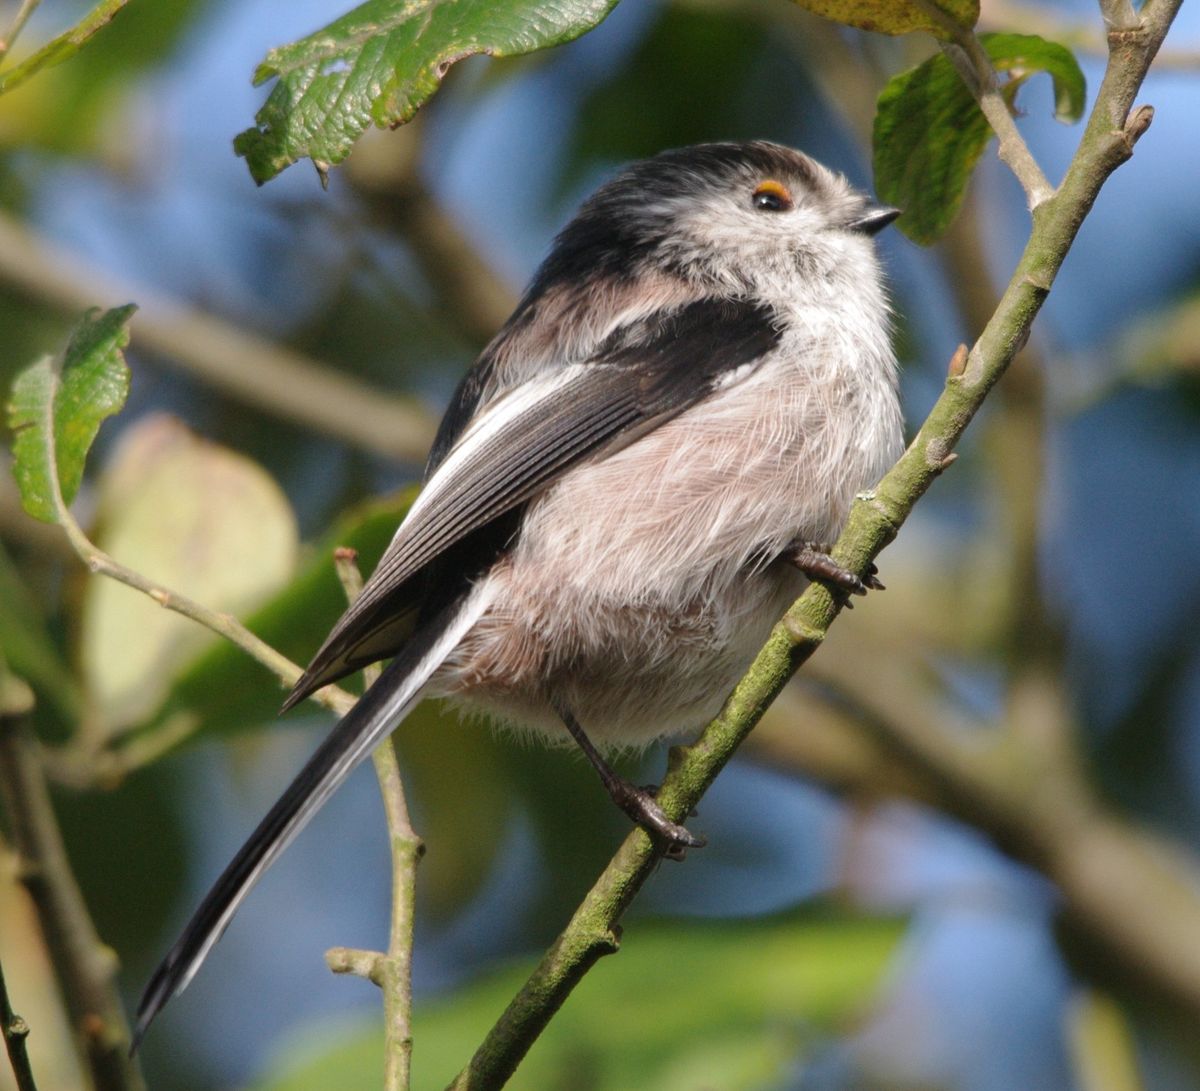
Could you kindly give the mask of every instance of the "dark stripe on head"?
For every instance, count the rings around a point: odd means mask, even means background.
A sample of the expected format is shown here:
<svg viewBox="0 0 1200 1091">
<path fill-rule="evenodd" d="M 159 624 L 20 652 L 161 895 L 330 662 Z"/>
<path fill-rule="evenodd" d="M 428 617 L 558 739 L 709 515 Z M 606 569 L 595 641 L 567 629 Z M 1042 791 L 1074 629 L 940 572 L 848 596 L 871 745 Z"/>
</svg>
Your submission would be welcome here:
<svg viewBox="0 0 1200 1091">
<path fill-rule="evenodd" d="M 811 160 L 790 148 L 764 141 L 737 143 L 716 143 L 669 150 L 630 166 L 594 193 L 557 237 L 551 251 L 539 269 L 522 303 L 523 309 L 549 287 L 563 281 L 579 283 L 593 277 L 629 278 L 636 275 L 642 262 L 670 235 L 672 224 L 662 216 L 656 198 L 669 199 L 691 191 L 700 196 L 705 190 L 721 190 L 742 179 L 778 177 L 814 187 L 820 182 Z"/>
</svg>

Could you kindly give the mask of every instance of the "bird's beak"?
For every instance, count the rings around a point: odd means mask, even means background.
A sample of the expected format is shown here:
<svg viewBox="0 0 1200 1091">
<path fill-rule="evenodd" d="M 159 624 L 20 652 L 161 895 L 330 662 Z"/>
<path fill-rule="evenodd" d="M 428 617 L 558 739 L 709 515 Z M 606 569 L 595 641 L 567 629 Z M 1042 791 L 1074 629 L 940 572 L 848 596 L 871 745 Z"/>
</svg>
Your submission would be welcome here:
<svg viewBox="0 0 1200 1091">
<path fill-rule="evenodd" d="M 872 236 L 876 234 L 892 222 L 901 214 L 901 210 L 885 206 L 869 206 L 865 213 L 847 225 L 849 230 Z"/>
</svg>

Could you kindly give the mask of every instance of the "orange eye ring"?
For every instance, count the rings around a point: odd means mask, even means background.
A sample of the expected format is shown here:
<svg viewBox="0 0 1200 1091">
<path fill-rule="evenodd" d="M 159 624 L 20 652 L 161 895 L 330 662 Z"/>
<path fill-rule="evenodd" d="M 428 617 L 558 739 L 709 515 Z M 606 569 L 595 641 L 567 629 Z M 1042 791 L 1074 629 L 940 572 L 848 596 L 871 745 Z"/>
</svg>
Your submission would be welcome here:
<svg viewBox="0 0 1200 1091">
<path fill-rule="evenodd" d="M 781 212 L 790 210 L 794 205 L 790 192 L 782 183 L 773 179 L 767 179 L 760 183 L 753 192 L 752 199 L 753 206 L 757 211 Z"/>
</svg>

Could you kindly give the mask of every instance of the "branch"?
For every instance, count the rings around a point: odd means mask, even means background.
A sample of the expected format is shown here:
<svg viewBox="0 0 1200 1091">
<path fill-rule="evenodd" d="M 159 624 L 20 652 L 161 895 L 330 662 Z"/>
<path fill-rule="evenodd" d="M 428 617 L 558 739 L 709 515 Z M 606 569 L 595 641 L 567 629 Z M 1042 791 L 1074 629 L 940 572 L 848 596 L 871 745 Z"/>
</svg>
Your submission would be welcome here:
<svg viewBox="0 0 1200 1091">
<path fill-rule="evenodd" d="M 56 499 L 59 506 L 58 517 L 75 552 L 91 572 L 109 577 L 147 595 L 162 607 L 187 617 L 228 640 L 277 676 L 285 686 L 293 686 L 303 672 L 301 668 L 258 637 L 230 614 L 213 610 L 117 562 L 88 539 L 62 500 L 55 478 Z M 311 699 L 343 716 L 357 700 L 353 695 L 337 686 L 331 684 L 314 693 Z"/>
<path fill-rule="evenodd" d="M 1126 30 L 1136 27 L 1139 22 L 1131 0 L 1099 0 L 1099 5 L 1106 28 L 1109 32 L 1116 30 Z"/>
<path fill-rule="evenodd" d="M 1003 30 L 1019 27 L 1024 31 L 1059 43 L 1075 51 L 1101 55 L 1107 53 L 1107 29 L 1091 23 L 1064 18 L 1058 10 L 1039 5 L 1003 0 L 988 0 L 981 13 L 980 23 L 990 29 Z M 1194 47 L 1172 47 L 1164 45 L 1154 60 L 1155 71 L 1175 70 L 1195 72 L 1200 69 L 1200 49 Z"/>
<path fill-rule="evenodd" d="M 956 43 L 942 43 L 942 50 L 976 98 L 981 110 L 998 139 L 998 155 L 1009 167 L 1024 189 L 1029 209 L 1034 210 L 1047 200 L 1054 191 L 1020 133 L 999 87 L 993 65 L 975 34 L 956 26 Z"/>
<path fill-rule="evenodd" d="M 2 62 L 33 13 L 39 5 L 40 0 L 22 0 L 17 12 L 0 42 L 0 62 Z"/>
<path fill-rule="evenodd" d="M 337 947 L 326 953 L 326 963 L 334 973 L 352 973 L 375 983 L 383 992 L 385 1012 L 385 1091 L 406 1091 L 410 1087 L 412 1044 L 412 956 L 414 935 L 416 870 L 425 848 L 422 841 L 412 828 L 393 740 L 390 735 L 375 750 L 372 756 L 384 806 L 392 857 L 392 912 L 387 953 Z M 337 570 L 351 604 L 360 595 L 363 585 L 354 550 L 342 547 L 334 553 Z M 364 670 L 366 685 L 371 685 L 379 675 L 378 664 Z"/>
<path fill-rule="evenodd" d="M 317 431 L 390 458 L 422 462 L 435 433 L 432 416 L 411 400 L 369 387 L 307 357 L 230 324 L 195 307 L 159 295 L 140 284 L 124 282 L 45 239 L 11 217 L 0 213 L 0 280 L 22 293 L 74 314 L 98 305 L 112 307 L 138 298 L 140 308 L 132 323 L 139 345 L 217 389 L 265 412 L 307 425 Z"/>
<path fill-rule="evenodd" d="M 110 23 L 119 11 L 127 4 L 129 0 L 99 0 L 95 7 L 76 24 L 51 40 L 15 66 L 0 73 L 0 95 L 21 85 L 43 69 L 56 66 L 71 58 L 98 32 Z M 25 0 L 14 21 L 15 32 L 12 28 L 7 36 L 7 46 L 11 46 L 11 42 L 40 0 Z"/>
<path fill-rule="evenodd" d="M 994 66 L 972 28 L 965 26 L 942 10 L 935 0 L 914 0 L 930 19 L 944 31 L 945 37 L 939 38 L 939 45 L 979 104 L 981 110 L 998 139 L 1000 157 L 1011 169 L 1025 191 L 1029 210 L 1035 209 L 1053 194 L 1054 188 L 1049 184 L 1016 126 L 1008 106 L 999 89 Z"/>
<path fill-rule="evenodd" d="M 1019 26 L 1023 31 L 1057 42 L 1075 51 L 1106 54 L 1107 47 L 1103 31 L 1090 22 L 1064 19 L 1056 12 L 1046 10 L 1043 6 L 1009 0 L 991 0 L 981 7 L 979 25 L 987 30 L 1006 31 Z M 1168 52 L 1164 47 L 1163 56 Z"/>
<path fill-rule="evenodd" d="M 253 633 L 228 613 L 216 611 L 119 563 L 88 539 L 63 499 L 58 479 L 56 473 L 50 475 L 56 521 L 62 528 L 73 551 L 92 573 L 106 576 L 145 594 L 161 606 L 196 622 L 232 643 L 277 676 L 284 686 L 291 687 L 302 674 L 302 669 Z M 194 730 L 195 720 L 181 719 L 167 731 L 139 745 L 131 744 L 120 753 L 87 754 L 88 776 L 81 775 L 78 760 L 65 751 L 48 752 L 43 760 L 69 783 L 93 783 L 98 779 L 120 776 L 160 756 L 166 748 L 176 745 Z M 346 715 L 358 698 L 336 685 L 329 685 L 315 692 L 310 699 L 341 715 Z"/>
<path fill-rule="evenodd" d="M 29 1025 L 12 1010 L 2 969 L 0 966 L 0 1025 L 9 1059 L 15 1077 L 17 1091 L 37 1091 L 36 1085 L 26 1048 L 26 1039 L 29 1033 Z"/>
<path fill-rule="evenodd" d="M 1138 28 L 1110 36 L 1110 62 L 1081 142 L 1060 188 L 1034 207 L 1032 232 L 1018 266 L 993 316 L 969 354 L 955 357 L 944 391 L 907 451 L 873 491 L 860 495 L 832 555 L 840 563 L 860 573 L 893 538 L 920 497 L 949 462 L 955 445 L 1024 342 L 1079 228 L 1105 181 L 1132 153 L 1134 143 L 1148 127 L 1152 113 L 1146 106 L 1130 114 L 1134 96 L 1182 0 L 1147 0 Z M 592 964 L 618 947 L 617 925 L 622 914 L 654 868 L 660 854 L 642 829 L 632 831 L 566 926 L 453 1085 L 456 1091 L 501 1087 L 546 1024 Z M 674 749 L 658 799 L 669 819 L 682 822 L 794 672 L 818 648 L 841 606 L 825 587 L 812 584 L 786 614 L 719 715 L 692 746 Z M 1099 874 L 1089 867 L 1082 870 L 1091 881 Z"/>
<path fill-rule="evenodd" d="M 1033 34 L 1061 44 L 1076 53 L 1089 53 L 1101 55 L 1108 53 L 1108 31 L 1120 28 L 1120 22 L 1110 22 L 1109 13 L 1104 14 L 1106 26 L 1099 28 L 1093 23 L 1075 22 L 1054 8 L 1004 0 L 989 0 L 978 20 L 995 29 L 1004 31 L 1017 25 L 1028 34 Z M 1154 72 L 1172 71 L 1195 72 L 1200 69 L 1200 50 L 1194 46 L 1169 47 L 1165 45 L 1154 59 Z M 1133 25 L 1139 22 L 1134 17 Z"/>
<path fill-rule="evenodd" d="M 97 1091 L 142 1091 L 144 1086 L 139 1069 L 129 1056 L 130 1032 L 115 986 L 116 958 L 96 933 L 69 862 L 27 721 L 33 697 L 25 686 L 0 667 L 0 789 L 21 878 L 33 901 L 71 1024 Z"/>
</svg>

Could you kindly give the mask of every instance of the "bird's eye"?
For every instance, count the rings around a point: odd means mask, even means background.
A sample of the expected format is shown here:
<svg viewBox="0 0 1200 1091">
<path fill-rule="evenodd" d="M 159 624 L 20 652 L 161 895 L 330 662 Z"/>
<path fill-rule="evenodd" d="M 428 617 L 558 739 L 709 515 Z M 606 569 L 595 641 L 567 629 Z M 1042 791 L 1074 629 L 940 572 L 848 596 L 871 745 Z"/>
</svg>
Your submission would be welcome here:
<svg viewBox="0 0 1200 1091">
<path fill-rule="evenodd" d="M 787 188 L 780 182 L 768 179 L 760 183 L 754 191 L 752 197 L 753 208 L 760 211 L 779 212 L 790 210 L 793 206 L 793 200 Z"/>
</svg>

